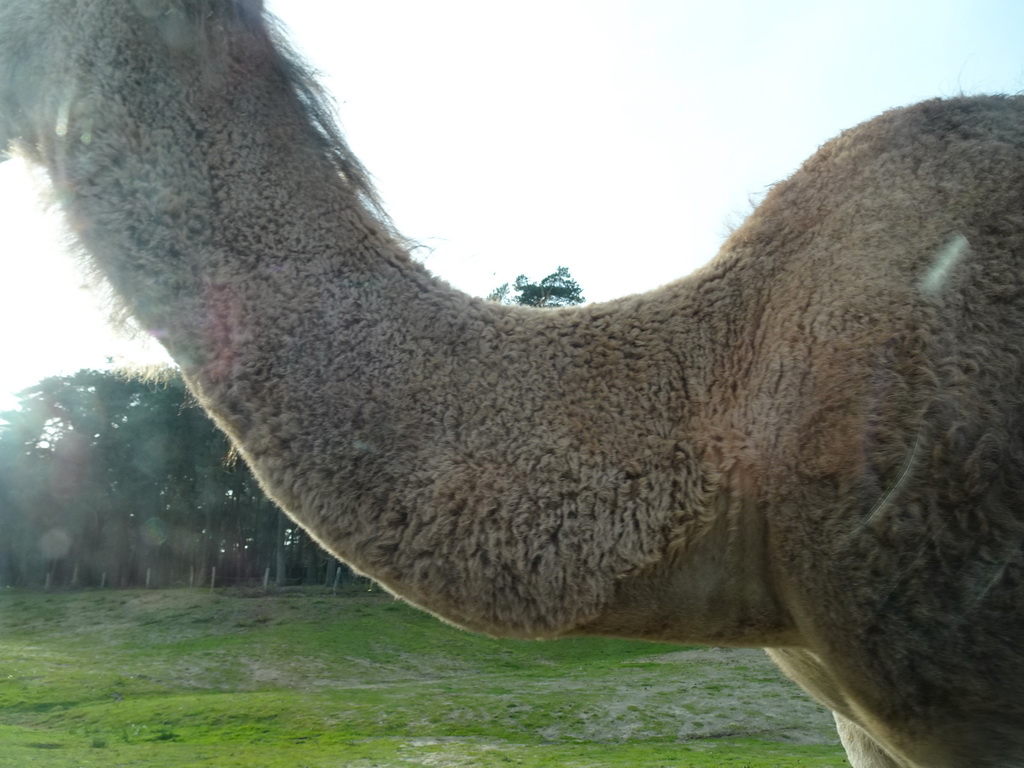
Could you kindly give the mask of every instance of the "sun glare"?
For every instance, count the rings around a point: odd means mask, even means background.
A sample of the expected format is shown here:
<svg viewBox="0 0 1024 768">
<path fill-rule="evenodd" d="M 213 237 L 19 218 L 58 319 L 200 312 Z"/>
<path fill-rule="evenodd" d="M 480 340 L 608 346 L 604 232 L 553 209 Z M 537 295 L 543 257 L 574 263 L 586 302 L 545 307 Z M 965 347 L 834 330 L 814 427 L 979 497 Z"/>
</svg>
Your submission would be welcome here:
<svg viewBox="0 0 1024 768">
<path fill-rule="evenodd" d="M 0 264 L 0 282 L 3 286 L 3 299 L 0 303 L 0 355 L 0 411 L 16 407 L 16 393 L 48 376 L 72 373 L 81 368 L 104 368 L 111 359 L 118 365 L 147 365 L 167 359 L 157 345 L 119 337 L 110 329 L 96 295 L 84 286 L 85 281 L 62 243 L 63 226 L 56 212 L 45 210 L 42 202 L 46 184 L 22 161 L 16 158 L 0 164 L 0 226 L 5 234 L 4 257 Z"/>
</svg>

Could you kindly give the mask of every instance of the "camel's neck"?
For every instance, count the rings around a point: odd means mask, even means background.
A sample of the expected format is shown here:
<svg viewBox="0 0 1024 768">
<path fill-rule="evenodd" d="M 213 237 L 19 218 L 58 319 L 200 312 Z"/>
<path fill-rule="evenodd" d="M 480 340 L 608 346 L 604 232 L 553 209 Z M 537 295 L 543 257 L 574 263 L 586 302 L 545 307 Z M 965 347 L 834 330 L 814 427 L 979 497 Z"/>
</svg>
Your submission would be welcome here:
<svg viewBox="0 0 1024 768">
<path fill-rule="evenodd" d="M 133 316 L 165 344 L 193 382 L 212 392 L 220 382 L 239 376 L 257 346 L 288 346 L 301 332 L 284 308 L 300 306 L 304 321 L 379 289 L 388 293 L 427 279 L 364 205 L 369 192 L 360 167 L 341 142 L 333 147 L 310 85 L 274 48 L 253 9 L 245 3 L 223 3 L 219 17 L 198 1 L 179 17 L 168 11 L 149 17 L 102 11 L 89 22 L 114 26 L 103 30 L 105 46 L 72 64 L 60 90 L 68 95 L 56 118 L 61 130 L 43 136 L 41 153 L 67 205 L 73 226 L 99 272 L 108 279 Z"/>
<path fill-rule="evenodd" d="M 358 163 L 330 150 L 294 91 L 294 71 L 282 66 L 252 18 L 218 18 L 213 10 L 186 23 L 172 18 L 117 20 L 99 36 L 111 44 L 76 61 L 61 134 L 41 142 L 40 154 L 69 200 L 69 213 L 90 256 L 136 317 L 169 348 L 204 405 L 234 438 L 271 495 L 331 550 L 404 596 L 460 624 L 501 634 L 557 634 L 587 624 L 610 603 L 618 580 L 657 564 L 680 525 L 698 520 L 706 506 L 701 447 L 693 441 L 696 405 L 708 395 L 708 373 L 686 351 L 714 349 L 707 328 L 686 312 L 689 283 L 662 290 L 657 298 L 567 311 L 526 311 L 484 304 L 435 281 L 410 259 L 363 203 Z"/>
</svg>

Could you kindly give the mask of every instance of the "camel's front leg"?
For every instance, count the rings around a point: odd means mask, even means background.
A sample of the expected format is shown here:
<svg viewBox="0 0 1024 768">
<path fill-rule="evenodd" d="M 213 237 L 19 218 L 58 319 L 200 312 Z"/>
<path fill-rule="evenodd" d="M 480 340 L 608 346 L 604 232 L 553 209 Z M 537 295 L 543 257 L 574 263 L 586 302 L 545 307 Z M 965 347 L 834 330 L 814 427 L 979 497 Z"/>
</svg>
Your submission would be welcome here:
<svg viewBox="0 0 1024 768">
<path fill-rule="evenodd" d="M 852 767 L 857 768 L 912 768 L 907 764 L 894 758 L 882 747 L 861 727 L 838 713 L 833 712 L 839 735 Z"/>
</svg>

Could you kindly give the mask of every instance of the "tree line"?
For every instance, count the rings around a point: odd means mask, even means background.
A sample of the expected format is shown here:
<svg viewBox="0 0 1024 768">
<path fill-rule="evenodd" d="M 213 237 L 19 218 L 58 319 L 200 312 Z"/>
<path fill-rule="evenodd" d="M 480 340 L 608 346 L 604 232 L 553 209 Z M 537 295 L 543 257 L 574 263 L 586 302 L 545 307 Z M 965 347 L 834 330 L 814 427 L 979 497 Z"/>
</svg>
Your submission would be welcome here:
<svg viewBox="0 0 1024 768">
<path fill-rule="evenodd" d="M 99 370 L 82 370 L 71 376 L 49 377 L 19 394 L 19 408 L 0 414 L 0 586 L 204 586 L 214 577 L 219 585 L 258 583 L 269 575 L 276 585 L 329 584 L 353 577 L 350 570 L 323 550 L 264 494 L 245 463 L 236 457 L 228 440 L 192 399 L 178 373 L 171 368 L 160 379 L 138 380 Z M 521 275 L 510 290 L 507 284 L 492 292 L 490 300 L 533 306 L 564 306 L 583 302 L 582 291 L 563 267 L 535 284 Z"/>
<path fill-rule="evenodd" d="M 270 567 L 276 585 L 320 583 L 331 580 L 338 565 L 268 499 L 245 464 L 234 456 L 228 440 L 189 396 L 180 375 L 170 370 L 160 381 L 143 381 L 96 370 L 83 370 L 70 376 L 48 378 L 21 393 L 19 409 L 2 414 L 0 428 L 0 585 L 34 586 L 44 584 L 92 586 L 201 585 L 209 582 L 215 567 L 219 583 L 230 584 L 262 579 Z"/>
</svg>

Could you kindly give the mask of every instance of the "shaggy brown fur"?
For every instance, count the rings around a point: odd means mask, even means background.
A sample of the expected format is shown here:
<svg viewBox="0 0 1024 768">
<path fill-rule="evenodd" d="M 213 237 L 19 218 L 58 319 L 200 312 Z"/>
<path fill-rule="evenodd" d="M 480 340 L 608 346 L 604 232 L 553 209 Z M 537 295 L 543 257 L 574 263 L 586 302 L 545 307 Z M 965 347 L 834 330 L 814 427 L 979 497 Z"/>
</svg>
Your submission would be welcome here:
<svg viewBox="0 0 1024 768">
<path fill-rule="evenodd" d="M 138 320 L 169 348 L 201 402 L 232 437 L 271 495 L 326 547 L 407 599 L 459 625 L 494 634 L 533 637 L 596 633 L 689 642 L 764 646 L 792 678 L 832 709 L 855 767 L 1024 765 L 1024 658 L 1020 646 L 1024 585 L 1024 99 L 996 97 L 937 100 L 890 112 L 837 137 L 771 193 L 706 269 L 649 294 L 581 308 L 539 311 L 490 305 L 456 292 L 413 262 L 379 210 L 361 167 L 338 135 L 315 87 L 255 3 L 242 0 L 10 0 L 0 7 L 0 139 L 47 168 L 84 251 Z"/>
</svg>

